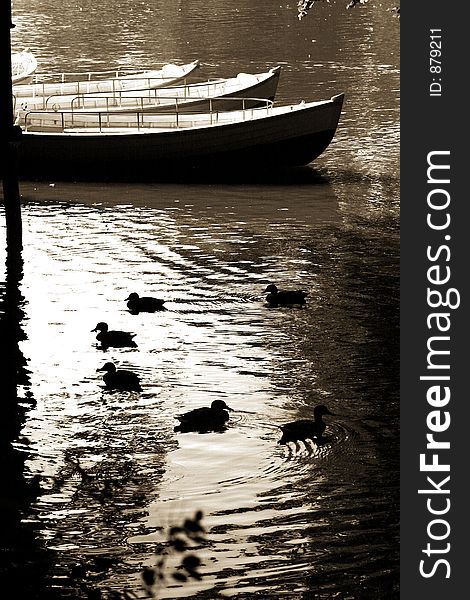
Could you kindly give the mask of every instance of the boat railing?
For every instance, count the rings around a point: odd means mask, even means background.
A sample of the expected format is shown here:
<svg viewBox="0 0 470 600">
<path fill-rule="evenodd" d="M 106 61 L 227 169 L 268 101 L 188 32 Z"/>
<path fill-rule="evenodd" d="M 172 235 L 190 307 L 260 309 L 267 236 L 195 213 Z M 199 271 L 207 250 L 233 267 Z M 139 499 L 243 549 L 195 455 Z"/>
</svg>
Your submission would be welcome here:
<svg viewBox="0 0 470 600">
<path fill-rule="evenodd" d="M 74 82 L 79 80 L 88 81 L 96 79 L 110 79 L 136 75 L 143 72 L 153 70 L 157 68 L 162 68 L 169 63 L 163 62 L 156 62 L 150 67 L 135 68 L 119 67 L 115 69 L 91 71 L 65 72 L 48 72 L 36 73 L 33 78 L 33 83 L 54 82 L 62 82 L 60 83 Z"/>
<path fill-rule="evenodd" d="M 211 125 L 222 122 L 227 123 L 253 119 L 259 116 L 266 116 L 272 113 L 273 101 L 261 98 L 236 98 L 216 97 L 207 99 L 208 106 L 198 111 L 180 110 L 178 103 L 157 112 L 149 110 L 79 110 L 61 110 L 57 111 L 35 110 L 25 112 L 20 123 L 25 131 L 59 132 L 76 128 L 85 129 L 90 128 L 103 132 L 112 128 L 132 128 L 138 130 L 156 128 L 184 128 Z M 238 108 L 231 110 L 221 110 L 222 104 L 228 100 L 240 102 Z"/>
<path fill-rule="evenodd" d="M 201 93 L 201 89 L 196 95 L 193 91 L 184 89 L 181 94 L 176 95 L 151 93 L 146 93 L 142 95 L 129 95 L 119 94 L 95 96 L 90 94 L 75 96 L 71 101 L 67 109 L 72 110 L 101 109 L 102 111 L 117 110 L 137 109 L 142 111 L 174 106 L 176 111 L 184 107 L 191 110 L 207 112 L 207 105 L 210 113 L 213 105 L 226 106 L 226 110 L 233 110 L 239 108 L 245 108 L 247 99 L 251 104 L 267 101 L 265 99 L 247 98 L 241 98 L 225 95 L 211 95 L 209 89 L 207 94 Z M 54 104 L 54 97 L 52 96 L 47 99 L 45 108 L 58 109 Z"/>
<path fill-rule="evenodd" d="M 83 80 L 71 82 L 57 82 L 59 89 L 55 95 L 60 96 L 94 94 L 117 94 L 120 92 L 131 93 L 135 91 L 146 90 L 165 87 L 165 81 L 174 82 L 174 76 L 162 77 L 164 76 L 147 76 L 143 75 L 134 79 L 124 79 L 120 76 L 99 80 Z M 49 82 L 27 84 L 28 92 L 21 88 L 21 84 L 14 86 L 13 93 L 18 99 L 25 98 L 48 98 L 50 94 L 47 87 Z M 187 86 L 189 75 L 179 81 L 179 86 Z M 99 85 L 106 85 L 109 89 L 99 91 Z"/>
<path fill-rule="evenodd" d="M 196 84 L 184 85 L 162 88 L 153 88 L 147 87 L 129 90 L 114 90 L 109 92 L 83 93 L 73 96 L 67 103 L 70 109 L 98 108 L 103 107 L 103 111 L 113 107 L 135 106 L 143 109 L 147 105 L 164 105 L 178 101 L 199 100 L 206 100 L 214 96 L 212 92 L 223 93 L 225 84 L 220 80 L 211 82 L 205 82 L 205 84 Z M 58 94 L 47 96 L 42 107 L 46 109 L 59 110 L 65 96 Z M 172 96 L 173 89 L 175 93 Z"/>
<path fill-rule="evenodd" d="M 88 85 L 88 82 L 77 82 L 77 90 L 70 93 L 56 93 L 47 95 L 44 83 L 41 92 L 28 97 L 41 102 L 40 109 L 47 109 L 58 110 L 62 108 L 70 108 L 65 103 L 72 108 L 85 108 L 87 104 L 95 102 L 98 108 L 99 100 L 102 107 L 104 98 L 111 98 L 115 101 L 113 105 L 106 101 L 106 105 L 117 106 L 123 103 L 124 98 L 129 105 L 132 101 L 128 98 L 147 98 L 158 102 L 158 98 L 174 98 L 189 99 L 204 98 L 216 92 L 224 93 L 227 86 L 227 80 L 215 79 L 199 83 L 187 83 L 187 77 L 177 85 L 164 87 L 155 87 L 153 84 L 157 78 L 160 83 L 161 77 L 155 78 L 147 77 L 138 80 L 147 82 L 146 84 L 133 88 L 123 88 L 118 84 L 116 79 L 109 80 L 112 86 L 110 90 L 90 92 L 86 90 L 80 92 L 80 85 Z M 14 104 L 18 103 L 26 109 L 28 98 L 13 94 Z M 174 89 L 175 95 L 170 95 Z M 94 80 L 94 84 L 99 83 Z"/>
</svg>

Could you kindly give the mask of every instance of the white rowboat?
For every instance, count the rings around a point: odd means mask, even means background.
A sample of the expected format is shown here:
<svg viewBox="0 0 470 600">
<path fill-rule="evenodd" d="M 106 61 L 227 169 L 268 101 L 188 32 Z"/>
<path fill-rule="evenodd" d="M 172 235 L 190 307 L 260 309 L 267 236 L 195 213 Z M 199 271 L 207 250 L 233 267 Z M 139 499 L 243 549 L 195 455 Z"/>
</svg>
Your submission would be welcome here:
<svg viewBox="0 0 470 600">
<path fill-rule="evenodd" d="M 23 98 L 48 97 L 54 95 L 68 95 L 91 94 L 105 92 L 116 92 L 128 90 L 143 89 L 172 85 L 184 80 L 198 68 L 199 60 L 184 65 L 166 64 L 162 68 L 123 75 L 119 70 L 102 72 L 73 73 L 42 75 L 40 81 L 27 85 L 14 85 L 13 94 L 16 98 Z M 71 76 L 74 80 L 68 80 Z"/>
</svg>

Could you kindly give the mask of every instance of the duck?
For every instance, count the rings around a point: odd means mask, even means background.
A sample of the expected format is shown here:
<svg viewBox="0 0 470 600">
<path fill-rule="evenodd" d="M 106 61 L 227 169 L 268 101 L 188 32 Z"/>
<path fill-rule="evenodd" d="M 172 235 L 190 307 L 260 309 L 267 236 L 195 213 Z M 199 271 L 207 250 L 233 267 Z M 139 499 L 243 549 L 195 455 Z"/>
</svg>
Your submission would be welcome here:
<svg viewBox="0 0 470 600">
<path fill-rule="evenodd" d="M 305 298 L 308 294 L 302 290 L 279 290 L 275 284 L 269 284 L 263 292 L 268 293 L 266 297 L 266 302 L 272 307 L 295 305 L 303 306 L 306 302 Z"/>
<path fill-rule="evenodd" d="M 109 330 L 107 322 L 99 322 L 93 330 L 90 330 L 93 332 L 98 331 L 96 338 L 101 344 L 103 348 L 112 347 L 137 347 L 137 345 L 133 339 L 136 334 L 117 330 Z"/>
<path fill-rule="evenodd" d="M 145 296 L 141 298 L 138 293 L 133 292 L 126 298 L 127 304 L 128 309 L 133 313 L 146 312 L 154 312 L 158 311 L 165 310 L 164 304 L 164 300 L 157 298 Z"/>
<path fill-rule="evenodd" d="M 179 431 L 182 432 L 196 431 L 202 433 L 212 431 L 222 431 L 226 423 L 229 419 L 228 411 L 234 410 L 228 406 L 223 400 L 214 400 L 209 407 L 198 408 L 175 417 L 181 422 L 174 429 L 175 432 Z"/>
<path fill-rule="evenodd" d="M 318 441 L 322 440 L 326 425 L 323 419 L 323 415 L 330 415 L 335 416 L 335 413 L 331 412 L 325 405 L 319 405 L 314 408 L 314 420 L 307 420 L 309 419 L 295 421 L 279 426 L 283 433 L 281 438 L 278 443 L 281 444 L 287 444 L 291 442 L 305 441 L 307 439 L 314 439 Z"/>
<path fill-rule="evenodd" d="M 138 375 L 131 371 L 123 369 L 118 370 L 113 362 L 108 362 L 96 371 L 104 371 L 103 380 L 106 386 L 109 390 L 132 391 L 140 392 L 142 389 Z"/>
</svg>

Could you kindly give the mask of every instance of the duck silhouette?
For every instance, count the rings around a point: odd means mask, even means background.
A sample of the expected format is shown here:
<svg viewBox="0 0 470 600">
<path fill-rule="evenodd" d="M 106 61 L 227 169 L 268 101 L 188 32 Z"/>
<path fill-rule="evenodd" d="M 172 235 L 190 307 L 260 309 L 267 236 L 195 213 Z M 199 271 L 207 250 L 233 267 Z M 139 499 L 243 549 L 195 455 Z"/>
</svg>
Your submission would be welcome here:
<svg viewBox="0 0 470 600">
<path fill-rule="evenodd" d="M 286 306 L 299 305 L 301 308 L 306 302 L 305 298 L 308 293 L 301 290 L 279 290 L 275 284 L 269 284 L 264 291 L 269 294 L 266 297 L 266 301 L 271 307 Z"/>
<path fill-rule="evenodd" d="M 174 429 L 175 432 L 188 432 L 193 431 L 203 433 L 213 431 L 223 431 L 226 423 L 229 419 L 229 415 L 227 411 L 233 411 L 223 400 L 214 400 L 209 407 L 198 408 L 183 414 L 175 417 L 181 422 Z"/>
<path fill-rule="evenodd" d="M 118 370 L 113 362 L 108 362 L 96 371 L 106 371 L 102 378 L 108 390 L 132 391 L 140 392 L 142 389 L 139 378 L 134 372 L 123 369 Z"/>
<path fill-rule="evenodd" d="M 99 322 L 93 330 L 90 331 L 94 332 L 97 331 L 96 339 L 100 342 L 103 348 L 114 347 L 137 347 L 137 344 L 133 340 L 135 334 L 127 332 L 115 330 L 109 330 L 107 322 Z"/>
<path fill-rule="evenodd" d="M 140 312 L 153 312 L 165 310 L 164 304 L 164 300 L 152 297 L 147 296 L 141 297 L 137 293 L 133 292 L 126 298 L 127 302 L 127 306 L 130 312 L 134 314 L 138 314 Z"/>
<path fill-rule="evenodd" d="M 319 405 L 314 408 L 314 420 L 300 420 L 292 422 L 279 426 L 283 433 L 281 438 L 278 443 L 281 444 L 285 444 L 292 442 L 304 441 L 307 439 L 322 441 L 324 430 L 325 432 L 326 425 L 322 418 L 326 414 L 334 416 L 334 415 L 325 405 Z"/>
</svg>

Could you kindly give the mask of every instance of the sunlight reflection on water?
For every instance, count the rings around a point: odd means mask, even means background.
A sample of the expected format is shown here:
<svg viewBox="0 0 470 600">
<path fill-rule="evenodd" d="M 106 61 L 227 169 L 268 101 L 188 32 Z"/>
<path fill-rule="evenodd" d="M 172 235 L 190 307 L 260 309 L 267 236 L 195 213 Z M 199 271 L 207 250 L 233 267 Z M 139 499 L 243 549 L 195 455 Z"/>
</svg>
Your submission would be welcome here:
<svg viewBox="0 0 470 600">
<path fill-rule="evenodd" d="M 321 374 L 314 355 L 331 353 L 323 320 L 316 321 L 326 306 L 341 320 L 348 334 L 341 343 L 352 349 L 363 341 L 368 331 L 336 312 L 330 288 L 341 296 L 346 291 L 325 272 L 337 264 L 330 247 L 322 257 L 326 229 L 336 238 L 341 221 L 335 196 L 325 186 L 315 189 L 315 219 L 304 203 L 286 209 L 281 197 L 253 205 L 241 189 L 233 188 L 231 201 L 212 198 L 210 205 L 193 200 L 182 209 L 159 197 L 160 187 L 146 189 L 149 205 L 138 208 L 107 202 L 121 188 L 99 189 L 100 204 L 32 202 L 25 205 L 25 296 L 35 295 L 28 305 L 23 353 L 31 359 L 31 386 L 37 401 L 24 431 L 34 455 L 29 468 L 43 474 L 45 491 L 38 506 L 51 549 L 83 552 L 84 532 L 93 530 L 96 514 L 106 515 L 108 501 L 126 510 L 126 523 L 110 527 L 110 544 L 126 532 L 128 548 L 149 565 L 148 550 L 165 541 L 166 529 L 196 508 L 203 508 L 211 546 L 202 550 L 204 580 L 159 592 L 162 597 L 181 597 L 218 590 L 225 596 L 286 587 L 286 593 L 294 594 L 308 588 L 295 580 L 300 573 L 314 574 L 326 555 L 310 546 L 313 531 L 323 549 L 345 526 L 331 517 L 352 501 L 356 511 L 370 494 L 369 476 L 380 462 L 374 436 L 357 423 L 350 399 L 325 388 L 325 376 L 338 374 L 335 366 L 324 362 Z M 326 402 L 339 417 L 329 419 L 327 444 L 280 447 L 278 423 L 310 417 L 314 403 Z M 224 433 L 174 435 L 175 415 L 218 399 L 224 399 L 235 410 Z M 264 305 L 263 288 L 270 281 L 296 281 L 310 292 L 307 308 L 270 310 Z M 106 392 L 97 369 L 109 360 L 140 374 L 143 393 Z M 112 327 L 136 333 L 137 348 L 99 349 L 91 329 L 104 318 Z M 130 315 L 124 300 L 131 289 L 165 298 L 167 311 Z M 353 476 L 355 500 L 347 483 L 340 494 L 325 492 L 334 480 L 347 481 Z M 106 537 L 107 526 L 89 537 L 89 552 L 96 552 Z M 76 193 L 74 185 L 57 185 L 52 193 L 45 187 L 35 190 L 48 195 Z M 115 589 L 128 584 L 130 574 L 116 574 L 106 583 Z M 369 405 L 350 388 L 346 394 L 355 396 L 356 408 L 366 415 Z M 385 493 L 379 492 L 373 511 L 388 501 Z M 63 530 L 61 524 L 76 522 L 76 532 Z M 93 199 L 93 186 L 80 192 Z M 358 307 L 365 298 L 364 290 L 354 301 Z M 350 355 L 360 368 L 362 357 Z M 354 525 L 367 532 L 362 519 Z M 379 551 L 371 540 L 369 552 Z M 125 189 L 128 202 L 133 187 Z M 272 236 L 270 224 L 280 233 Z"/>
</svg>

